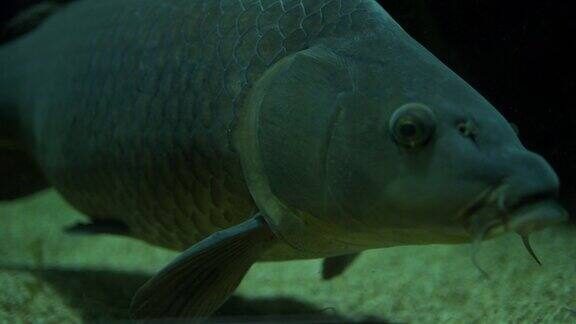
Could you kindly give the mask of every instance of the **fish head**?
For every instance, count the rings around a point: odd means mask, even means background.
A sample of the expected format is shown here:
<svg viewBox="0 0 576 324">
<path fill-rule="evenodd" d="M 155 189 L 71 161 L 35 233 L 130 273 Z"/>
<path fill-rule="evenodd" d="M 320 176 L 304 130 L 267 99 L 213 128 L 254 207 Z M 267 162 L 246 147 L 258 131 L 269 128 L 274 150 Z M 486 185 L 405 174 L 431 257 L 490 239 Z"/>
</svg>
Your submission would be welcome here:
<svg viewBox="0 0 576 324">
<path fill-rule="evenodd" d="M 527 149 L 520 140 L 517 128 L 506 120 L 497 109 L 466 82 L 411 38 L 368 38 L 335 50 L 344 63 L 352 90 L 340 95 L 337 121 L 331 134 L 329 151 L 326 161 L 326 180 L 333 202 L 332 214 L 343 213 L 363 224 L 367 228 L 391 239 L 393 244 L 461 243 L 476 239 L 490 238 L 509 231 L 516 232 L 525 237 L 536 230 L 567 220 L 567 213 L 557 202 L 560 184 L 557 174 L 543 157 Z"/>
<path fill-rule="evenodd" d="M 420 45 L 400 30 L 390 34 L 360 37 L 340 43 L 332 40 L 287 57 L 270 68 L 254 86 L 239 117 L 235 138 L 236 149 L 240 153 L 248 186 L 256 203 L 276 233 L 296 249 L 322 255 L 404 244 L 462 243 L 474 237 L 488 237 L 504 230 L 526 233 L 564 220 L 567 214 L 556 202 L 560 181 L 551 166 L 540 156 L 525 149 L 512 125 L 479 93 Z"/>
</svg>

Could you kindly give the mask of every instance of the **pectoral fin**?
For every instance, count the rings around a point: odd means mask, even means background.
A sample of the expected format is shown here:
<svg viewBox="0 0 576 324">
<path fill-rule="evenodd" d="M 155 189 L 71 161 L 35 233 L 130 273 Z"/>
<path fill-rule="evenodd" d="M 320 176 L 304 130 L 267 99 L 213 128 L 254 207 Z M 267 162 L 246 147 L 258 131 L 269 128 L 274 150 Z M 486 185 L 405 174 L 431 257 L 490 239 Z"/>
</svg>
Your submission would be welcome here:
<svg viewBox="0 0 576 324">
<path fill-rule="evenodd" d="M 185 251 L 139 289 L 133 299 L 130 312 L 132 317 L 136 319 L 170 318 L 185 317 L 203 317 L 208 316 L 221 306 L 234 291 L 253 263 L 257 261 L 262 254 L 274 244 L 275 237 L 262 216 L 257 216 L 246 222 L 214 234 L 201 241 Z"/>
<path fill-rule="evenodd" d="M 353 254 L 349 254 L 331 257 L 325 258 L 323 262 L 322 277 L 325 281 L 333 278 L 343 273 L 352 263 L 359 255 L 359 253 L 355 253 Z"/>
</svg>

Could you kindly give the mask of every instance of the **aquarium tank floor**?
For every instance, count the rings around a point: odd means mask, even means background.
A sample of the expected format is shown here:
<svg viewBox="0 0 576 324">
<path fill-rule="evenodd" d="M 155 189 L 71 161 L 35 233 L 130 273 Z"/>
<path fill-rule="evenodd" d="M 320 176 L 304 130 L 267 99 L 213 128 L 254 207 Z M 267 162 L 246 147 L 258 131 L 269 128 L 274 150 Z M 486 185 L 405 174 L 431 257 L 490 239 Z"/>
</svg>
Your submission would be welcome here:
<svg viewBox="0 0 576 324">
<path fill-rule="evenodd" d="M 445 245 L 395 247 L 365 252 L 344 275 L 327 282 L 320 279 L 320 260 L 312 260 L 256 264 L 250 271 L 234 297 L 229 300 L 214 318 L 218 322 L 263 320 L 292 322 L 313 321 L 341 321 L 435 323 L 475 323 L 530 322 L 565 323 L 576 322 L 576 227 L 571 224 L 545 230 L 532 236 L 532 243 L 544 266 L 538 266 L 523 248 L 518 236 L 510 234 L 484 243 L 479 256 L 480 265 L 491 275 L 486 280 L 470 262 L 470 245 L 449 246 Z M 177 254 L 133 239 L 106 235 L 82 236 L 64 234 L 62 229 L 86 218 L 71 208 L 55 193 L 50 191 L 32 197 L 0 205 L 0 323 L 67 323 L 125 321 L 131 296 L 140 285 L 173 258 Z"/>
</svg>

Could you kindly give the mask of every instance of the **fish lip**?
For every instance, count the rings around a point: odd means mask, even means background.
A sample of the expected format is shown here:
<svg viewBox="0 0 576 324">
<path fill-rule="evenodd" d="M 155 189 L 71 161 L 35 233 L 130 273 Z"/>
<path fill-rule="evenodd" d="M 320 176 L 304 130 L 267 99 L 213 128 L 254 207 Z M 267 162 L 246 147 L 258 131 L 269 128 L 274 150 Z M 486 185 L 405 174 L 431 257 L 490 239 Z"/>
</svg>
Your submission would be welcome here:
<svg viewBox="0 0 576 324">
<path fill-rule="evenodd" d="M 521 209 L 531 205 L 538 204 L 545 201 L 556 201 L 556 196 L 554 193 L 547 191 L 543 191 L 535 194 L 522 197 L 518 200 L 512 205 L 507 208 L 510 213 L 514 213 Z"/>
<path fill-rule="evenodd" d="M 522 235 L 527 235 L 538 230 L 567 221 L 569 214 L 555 199 L 542 199 L 540 200 L 531 200 L 530 202 L 519 205 L 512 212 L 507 215 L 506 228 L 511 231 L 514 231 Z"/>
<path fill-rule="evenodd" d="M 475 225 L 484 230 L 486 238 L 493 237 L 504 232 L 513 231 L 523 234 L 528 234 L 533 231 L 568 220 L 568 212 L 557 202 L 556 195 L 551 192 L 541 192 L 523 197 L 517 200 L 512 205 L 506 206 L 506 192 L 509 186 L 505 184 L 504 185 L 494 186 L 487 189 L 480 193 L 471 203 L 466 206 L 458 216 L 458 220 L 462 223 L 467 230 L 473 234 L 477 229 L 473 228 Z M 490 216 L 484 219 L 475 219 L 475 215 L 482 213 L 484 211 L 488 211 Z M 481 222 L 481 224 L 472 224 L 474 221 Z"/>
<path fill-rule="evenodd" d="M 473 217 L 478 212 L 490 206 L 488 198 L 494 195 L 492 194 L 501 186 L 491 186 L 483 191 L 477 196 L 460 211 L 457 216 L 456 219 L 461 222 L 465 225 L 467 225 Z"/>
<path fill-rule="evenodd" d="M 477 237 L 488 238 L 495 235 L 500 232 L 505 230 L 505 219 L 500 211 L 496 208 L 497 204 L 493 198 L 497 196 L 496 192 L 504 185 L 499 185 L 495 186 L 491 186 L 480 193 L 460 211 L 456 219 L 461 223 L 465 230 L 472 238 L 476 239 Z M 488 217 L 483 217 L 481 216 L 488 214 Z"/>
<path fill-rule="evenodd" d="M 489 225 L 486 231 L 485 237 L 490 238 L 508 232 L 515 232 L 521 235 L 528 235 L 533 232 L 568 220 L 568 214 L 554 199 L 546 199 L 522 204 L 511 210 L 505 213 L 499 213 L 493 218 L 487 222 Z"/>
</svg>

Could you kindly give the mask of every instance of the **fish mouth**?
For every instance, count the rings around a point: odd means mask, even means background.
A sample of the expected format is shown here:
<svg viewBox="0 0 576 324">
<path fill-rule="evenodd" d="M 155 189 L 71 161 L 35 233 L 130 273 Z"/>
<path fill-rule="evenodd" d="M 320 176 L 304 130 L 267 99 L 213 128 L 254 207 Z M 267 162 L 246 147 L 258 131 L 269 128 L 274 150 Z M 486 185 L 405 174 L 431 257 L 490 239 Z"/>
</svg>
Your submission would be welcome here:
<svg viewBox="0 0 576 324">
<path fill-rule="evenodd" d="M 503 185 L 498 187 L 489 189 L 483 192 L 467 207 L 463 211 L 458 217 L 466 229 L 473 237 L 482 232 L 485 239 L 491 238 L 505 232 L 512 231 L 519 233 L 521 235 L 528 235 L 533 232 L 568 220 L 568 212 L 558 203 L 554 194 L 547 192 L 542 192 L 520 198 L 511 205 L 508 204 L 510 191 L 508 185 Z"/>
<path fill-rule="evenodd" d="M 510 212 L 508 221 L 505 225 L 508 230 L 516 232 L 522 235 L 528 235 L 531 233 L 556 224 L 564 222 L 568 220 L 568 213 L 559 203 L 552 199 L 547 199 L 545 200 L 537 201 L 520 206 L 511 213 Z"/>
<path fill-rule="evenodd" d="M 510 185 L 502 185 L 497 187 L 490 188 L 483 192 L 467 207 L 461 213 L 458 217 L 472 238 L 472 260 L 475 266 L 487 277 L 487 273 L 479 267 L 476 258 L 480 245 L 483 240 L 492 238 L 508 232 L 514 232 L 520 235 L 526 249 L 536 262 L 541 264 L 529 243 L 529 235 L 538 230 L 564 222 L 568 220 L 568 213 L 556 200 L 556 195 L 552 192 L 540 192 L 517 199 L 510 205 Z"/>
</svg>

